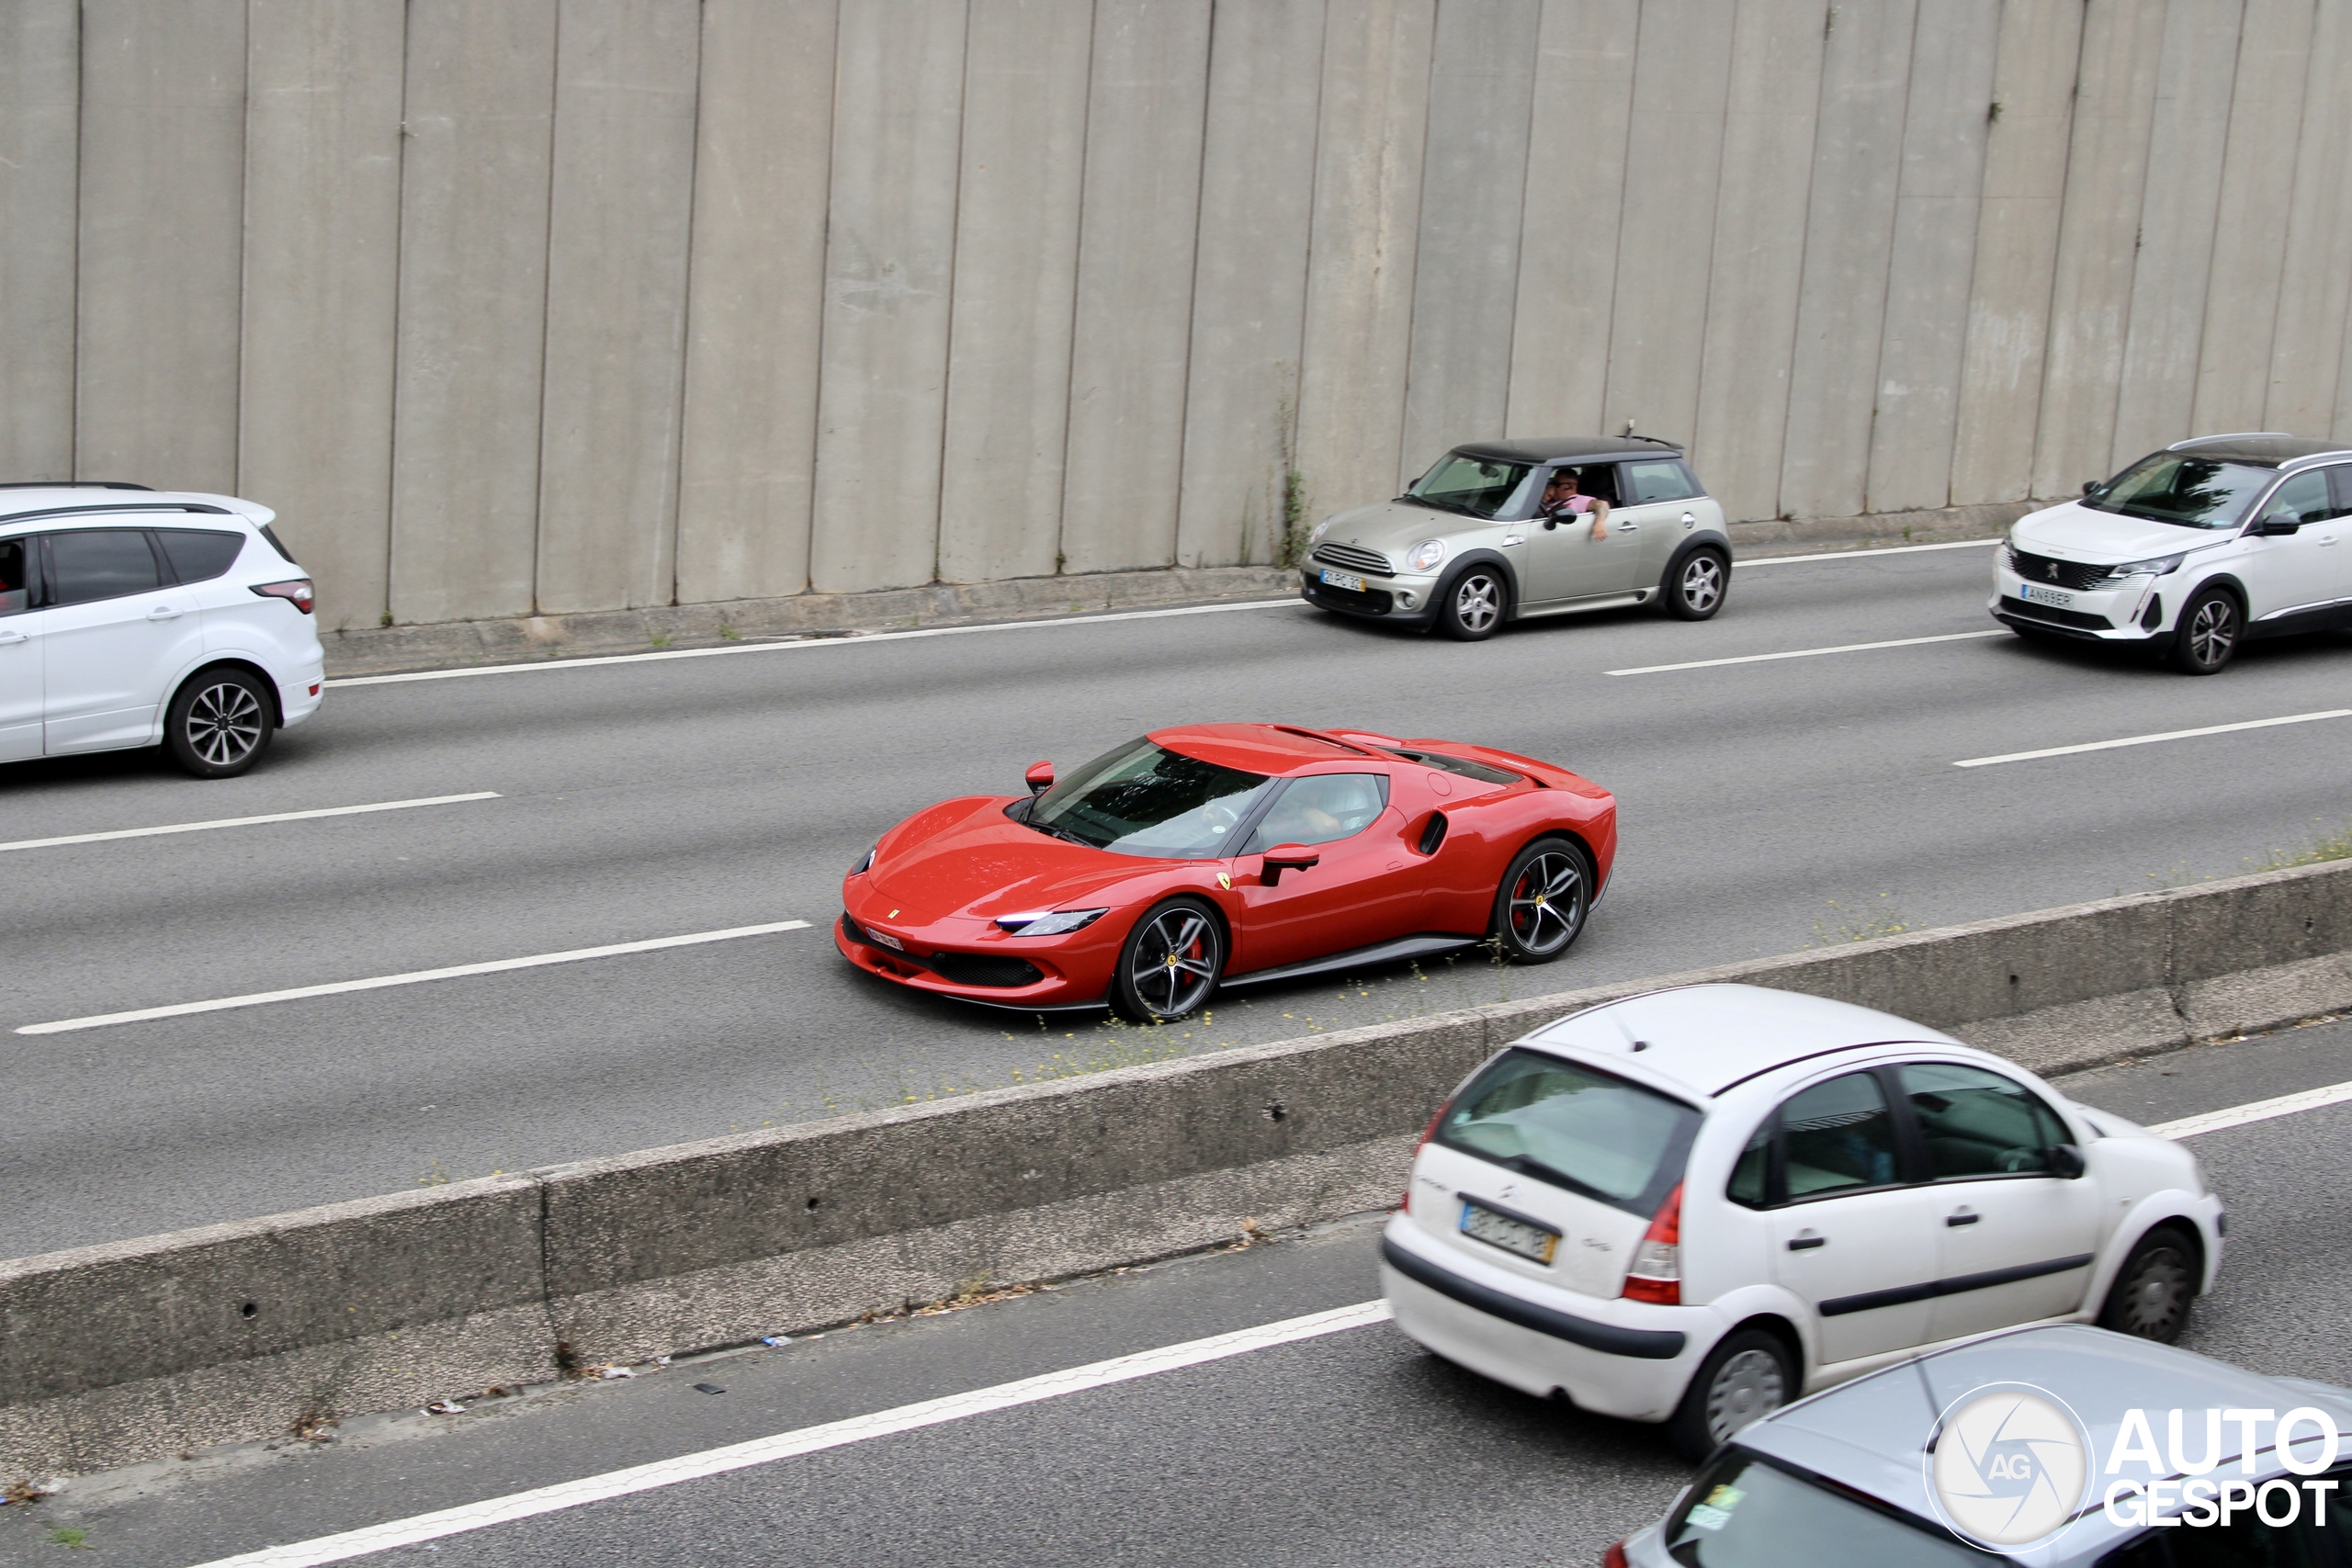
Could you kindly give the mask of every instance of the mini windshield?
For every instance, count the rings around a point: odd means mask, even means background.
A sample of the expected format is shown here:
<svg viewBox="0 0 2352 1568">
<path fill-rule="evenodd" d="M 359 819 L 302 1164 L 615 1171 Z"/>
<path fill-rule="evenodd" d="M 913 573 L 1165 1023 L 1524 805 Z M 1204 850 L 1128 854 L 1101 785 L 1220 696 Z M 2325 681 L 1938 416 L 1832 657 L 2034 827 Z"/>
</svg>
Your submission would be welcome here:
<svg viewBox="0 0 2352 1568">
<path fill-rule="evenodd" d="M 1663 1543 L 1669 1559 L 1686 1568 L 1812 1568 L 1825 1561 L 1824 1542 L 1836 1542 L 1836 1559 L 1882 1568 L 1948 1568 L 1958 1564 L 1986 1565 L 2008 1561 L 1970 1549 L 1943 1529 L 1868 1505 L 1767 1462 L 1736 1447 L 1726 1450 L 1700 1472 L 1663 1527 Z"/>
<path fill-rule="evenodd" d="M 1538 1052 L 1514 1048 L 1494 1061 L 1447 1107 L 1435 1141 L 1646 1218 L 1654 1214 L 1680 1176 L 1701 1114 L 1686 1105 L 1605 1073 Z"/>
<path fill-rule="evenodd" d="M 1233 831 L 1250 814 L 1272 783 L 1268 777 L 1234 770 L 1177 753 L 1143 738 L 1089 762 L 1039 796 L 1023 819 L 1037 829 L 1115 852 L 1154 858 L 1201 859 L 1232 853 Z"/>
<path fill-rule="evenodd" d="M 2236 526 L 2254 499 L 2274 477 L 2272 469 L 2165 453 L 2145 458 L 2082 501 L 2084 505 L 2095 510 L 2183 526 L 2217 530 Z"/>
<path fill-rule="evenodd" d="M 1430 506 L 1481 519 L 1493 519 L 1515 509 L 1511 502 L 1532 470 L 1532 465 L 1474 458 L 1456 453 L 1442 458 L 1407 491 L 1406 498 Z"/>
</svg>

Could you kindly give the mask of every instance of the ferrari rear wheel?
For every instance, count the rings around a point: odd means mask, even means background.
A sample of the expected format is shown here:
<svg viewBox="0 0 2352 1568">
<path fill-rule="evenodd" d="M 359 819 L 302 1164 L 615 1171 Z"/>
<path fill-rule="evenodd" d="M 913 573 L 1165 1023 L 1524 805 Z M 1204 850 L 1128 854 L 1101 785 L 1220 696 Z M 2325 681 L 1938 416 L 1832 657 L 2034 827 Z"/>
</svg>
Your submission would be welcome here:
<svg viewBox="0 0 2352 1568">
<path fill-rule="evenodd" d="M 1582 932 L 1590 906 L 1594 879 L 1591 863 L 1581 848 L 1568 840 L 1554 838 L 1536 840 L 1515 856 L 1498 886 L 1491 932 L 1505 958 L 1520 964 L 1547 963 L 1562 955 Z"/>
<path fill-rule="evenodd" d="M 1137 923 L 1123 949 L 1109 1003 L 1120 1016 L 1140 1024 L 1170 1021 L 1193 1013 L 1208 1001 L 1221 978 L 1225 959 L 1222 930 L 1213 910 L 1198 900 L 1181 897 L 1152 908 Z"/>
</svg>

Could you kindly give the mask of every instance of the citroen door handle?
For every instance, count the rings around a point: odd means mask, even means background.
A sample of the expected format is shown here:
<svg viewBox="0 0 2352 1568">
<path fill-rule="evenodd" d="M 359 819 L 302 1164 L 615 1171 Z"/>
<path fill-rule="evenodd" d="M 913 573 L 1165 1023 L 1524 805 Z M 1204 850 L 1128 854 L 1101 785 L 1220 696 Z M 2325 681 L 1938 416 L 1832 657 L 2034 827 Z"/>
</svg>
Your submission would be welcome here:
<svg viewBox="0 0 2352 1568">
<path fill-rule="evenodd" d="M 152 622 L 161 622 L 177 618 L 185 612 L 168 604 L 151 607 L 145 617 Z"/>
<path fill-rule="evenodd" d="M 1811 1236 L 1800 1236 L 1789 1239 L 1786 1244 L 1787 1249 L 1793 1252 L 1815 1249 L 1825 1246 L 1828 1238 L 1816 1235 Z"/>
<path fill-rule="evenodd" d="M 0 645 L 10 645 L 26 642 L 28 638 L 25 633 L 12 630 L 0 630 Z"/>
<path fill-rule="evenodd" d="M 1947 1215 L 1944 1223 L 1949 1227 L 1957 1227 L 1970 1225 L 1979 1223 L 1981 1215 L 1968 1211 Z"/>
</svg>

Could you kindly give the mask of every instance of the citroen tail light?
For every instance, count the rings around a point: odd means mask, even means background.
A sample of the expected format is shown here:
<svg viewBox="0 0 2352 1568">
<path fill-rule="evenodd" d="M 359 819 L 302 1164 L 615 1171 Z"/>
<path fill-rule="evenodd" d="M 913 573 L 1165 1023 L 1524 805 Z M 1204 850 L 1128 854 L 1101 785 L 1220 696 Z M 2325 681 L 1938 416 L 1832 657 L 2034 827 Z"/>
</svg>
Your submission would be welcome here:
<svg viewBox="0 0 2352 1568">
<path fill-rule="evenodd" d="M 1623 1299 L 1665 1305 L 1680 1305 L 1679 1240 L 1681 1186 L 1678 1184 L 1664 1201 L 1636 1248 L 1623 1291 Z"/>
</svg>

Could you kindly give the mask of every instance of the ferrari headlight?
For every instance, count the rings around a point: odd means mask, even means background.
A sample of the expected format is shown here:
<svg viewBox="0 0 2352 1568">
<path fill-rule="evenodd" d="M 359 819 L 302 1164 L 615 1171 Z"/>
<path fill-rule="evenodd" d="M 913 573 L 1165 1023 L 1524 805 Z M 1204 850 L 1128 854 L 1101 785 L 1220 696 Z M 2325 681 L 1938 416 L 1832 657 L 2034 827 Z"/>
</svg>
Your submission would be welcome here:
<svg viewBox="0 0 2352 1568">
<path fill-rule="evenodd" d="M 1432 538 L 1419 542 L 1413 547 L 1407 558 L 1408 566 L 1417 572 L 1432 572 L 1444 558 L 1446 548 L 1444 540 Z"/>
<path fill-rule="evenodd" d="M 2186 551 L 2159 558 L 2152 558 L 2108 568 L 2110 578 L 2119 580 L 2143 574 L 2159 577 L 2166 575 L 2177 570 L 2185 558 Z"/>
<path fill-rule="evenodd" d="M 1083 929 L 1105 914 L 1107 909 L 1091 909 L 1023 913 L 996 918 L 993 923 L 1010 934 L 1024 936 L 1044 936 L 1064 934 Z"/>
<path fill-rule="evenodd" d="M 854 876 L 866 872 L 872 865 L 878 849 L 878 843 L 864 853 L 849 870 L 847 874 Z"/>
</svg>

